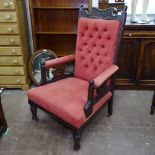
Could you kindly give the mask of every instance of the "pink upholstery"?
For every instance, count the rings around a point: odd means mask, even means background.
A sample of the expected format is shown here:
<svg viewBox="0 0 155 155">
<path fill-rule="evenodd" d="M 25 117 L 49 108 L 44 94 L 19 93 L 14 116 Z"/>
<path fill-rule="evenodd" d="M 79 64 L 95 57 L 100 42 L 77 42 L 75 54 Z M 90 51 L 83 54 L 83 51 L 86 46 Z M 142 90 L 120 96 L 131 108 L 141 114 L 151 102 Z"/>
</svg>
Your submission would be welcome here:
<svg viewBox="0 0 155 155">
<path fill-rule="evenodd" d="M 119 21 L 113 20 L 93 19 L 87 18 L 80 18 L 78 28 L 78 33 L 76 46 L 75 67 L 75 77 L 80 78 L 84 80 L 92 80 L 109 67 L 113 62 L 115 50 L 115 45 L 117 37 L 117 34 L 119 31 L 120 24 Z"/>
<path fill-rule="evenodd" d="M 32 102 L 36 103 L 41 107 L 50 112 L 54 114 L 60 118 L 71 124 L 77 128 L 79 128 L 87 120 L 84 113 L 83 108 L 87 100 L 88 90 L 88 82 L 80 79 L 74 78 L 68 78 L 52 83 L 48 84 L 28 90 L 28 97 Z M 108 101 L 112 95 L 109 91 L 98 103 L 94 106 L 93 113 L 90 117 L 104 104 Z"/>
<path fill-rule="evenodd" d="M 69 55 L 67 56 L 66 56 L 58 58 L 51 60 L 45 62 L 45 68 L 53 68 L 59 65 L 65 64 L 65 63 L 74 61 L 75 57 L 75 55 Z"/>
<path fill-rule="evenodd" d="M 119 69 L 118 66 L 114 65 L 111 65 L 111 66 L 107 68 L 107 69 L 94 79 L 95 87 L 97 88 L 98 87 L 110 77 Z"/>
</svg>

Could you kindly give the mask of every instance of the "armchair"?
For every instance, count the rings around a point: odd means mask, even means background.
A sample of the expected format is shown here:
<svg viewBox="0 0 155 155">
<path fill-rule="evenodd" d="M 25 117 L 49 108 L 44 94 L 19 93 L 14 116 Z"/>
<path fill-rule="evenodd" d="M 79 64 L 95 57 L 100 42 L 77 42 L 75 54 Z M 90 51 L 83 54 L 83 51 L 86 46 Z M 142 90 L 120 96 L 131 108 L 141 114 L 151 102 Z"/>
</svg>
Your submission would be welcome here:
<svg viewBox="0 0 155 155">
<path fill-rule="evenodd" d="M 126 7 L 121 10 L 117 10 L 116 8 L 110 8 L 106 10 L 100 10 L 96 8 L 92 8 L 91 12 L 88 14 L 87 10 L 82 7 L 81 6 L 79 14 L 79 19 L 77 36 L 76 49 L 75 54 L 54 59 L 54 60 L 45 61 L 42 65 L 42 74 L 44 85 L 43 85 L 30 89 L 27 93 L 31 111 L 32 111 L 32 119 L 38 120 L 37 113 L 37 107 L 38 107 L 48 112 L 57 118 L 63 123 L 68 126 L 73 132 L 74 145 L 74 149 L 76 150 L 80 149 L 80 140 L 81 134 L 83 130 L 86 125 L 91 119 L 99 110 L 102 106 L 108 103 L 108 112 L 109 116 L 112 115 L 113 103 L 113 90 L 115 75 L 118 69 L 117 63 L 117 59 L 120 41 L 122 34 L 126 18 Z M 74 62 L 74 73 L 70 76 L 62 74 L 56 71 L 58 67 L 70 62 Z M 47 82 L 44 75 L 46 73 L 46 69 L 51 68 L 55 68 L 54 73 L 54 77 L 51 83 Z"/>
</svg>

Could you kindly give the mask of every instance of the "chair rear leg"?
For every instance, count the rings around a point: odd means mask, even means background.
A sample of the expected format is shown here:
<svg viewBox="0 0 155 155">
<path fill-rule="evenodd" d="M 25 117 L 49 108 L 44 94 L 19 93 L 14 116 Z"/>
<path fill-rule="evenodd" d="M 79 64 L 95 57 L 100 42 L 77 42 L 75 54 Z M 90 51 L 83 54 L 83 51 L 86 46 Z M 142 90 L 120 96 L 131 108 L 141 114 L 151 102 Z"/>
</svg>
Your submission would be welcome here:
<svg viewBox="0 0 155 155">
<path fill-rule="evenodd" d="M 113 111 L 113 96 L 112 96 L 108 103 L 108 116 L 110 117 L 112 115 Z"/>
<path fill-rule="evenodd" d="M 153 96 L 151 109 L 150 114 L 153 115 L 154 114 L 155 106 L 155 92 L 154 90 L 154 95 Z"/>
<path fill-rule="evenodd" d="M 77 129 L 76 128 L 73 132 L 74 146 L 74 150 L 79 150 L 80 148 L 80 142 L 81 134 L 79 130 Z"/>
<path fill-rule="evenodd" d="M 2 125 L 2 127 L 0 124 L 0 138 L 7 130 L 7 123 L 5 121 Z"/>
<path fill-rule="evenodd" d="M 30 108 L 30 109 L 32 113 L 32 119 L 38 121 L 39 121 L 38 117 L 37 116 L 37 106 L 30 101 L 29 100 Z"/>
</svg>

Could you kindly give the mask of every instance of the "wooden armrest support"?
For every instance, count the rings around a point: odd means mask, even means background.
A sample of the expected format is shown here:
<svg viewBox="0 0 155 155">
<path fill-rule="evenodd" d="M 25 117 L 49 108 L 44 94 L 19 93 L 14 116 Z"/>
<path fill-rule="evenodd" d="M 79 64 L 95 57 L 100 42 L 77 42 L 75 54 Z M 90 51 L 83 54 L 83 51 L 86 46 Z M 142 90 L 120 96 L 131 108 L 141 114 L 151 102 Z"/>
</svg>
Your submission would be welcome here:
<svg viewBox="0 0 155 155">
<path fill-rule="evenodd" d="M 106 87 L 103 86 L 105 85 L 103 85 L 105 81 L 115 73 L 118 69 L 119 68 L 115 65 L 112 65 L 108 68 L 97 77 L 94 80 L 90 81 L 89 82 L 88 94 L 88 98 L 86 104 L 84 106 L 84 111 L 86 118 L 90 116 L 91 115 L 93 111 L 93 107 L 96 101 L 102 97 L 103 97 L 106 92 L 107 92 Z M 94 91 L 95 87 L 98 95 L 97 97 L 94 97 Z"/>
<path fill-rule="evenodd" d="M 46 61 L 44 61 L 42 62 L 40 68 L 41 66 L 41 81 L 35 85 L 38 86 L 42 85 L 59 80 L 65 78 L 72 76 L 73 76 L 73 73 L 67 74 L 64 73 L 65 69 L 64 65 L 56 66 L 55 66 L 56 68 L 52 70 L 53 78 L 51 80 L 47 80 L 47 70 L 52 67 L 47 68 L 49 67 L 46 68 L 45 65 Z M 71 54 L 67 59 L 67 61 L 65 58 L 65 63 L 69 62 L 73 62 L 70 60 L 74 60 L 73 56 Z"/>
<path fill-rule="evenodd" d="M 84 111 L 86 118 L 90 116 L 91 115 L 93 111 L 94 99 L 94 81 L 92 80 L 93 81 L 89 81 L 88 96 L 88 98 L 86 104 L 84 106 Z"/>
<path fill-rule="evenodd" d="M 119 69 L 118 66 L 114 65 L 111 65 L 111 66 L 107 68 L 107 69 L 94 79 L 94 83 L 95 87 L 96 88 L 100 87 L 105 81 L 115 73 L 117 73 L 115 72 Z"/>
<path fill-rule="evenodd" d="M 45 68 L 54 68 L 58 66 L 58 65 L 62 65 L 66 63 L 68 63 L 74 61 L 75 57 L 75 55 L 69 55 L 67 56 L 66 56 L 54 59 L 50 60 L 45 62 Z"/>
</svg>

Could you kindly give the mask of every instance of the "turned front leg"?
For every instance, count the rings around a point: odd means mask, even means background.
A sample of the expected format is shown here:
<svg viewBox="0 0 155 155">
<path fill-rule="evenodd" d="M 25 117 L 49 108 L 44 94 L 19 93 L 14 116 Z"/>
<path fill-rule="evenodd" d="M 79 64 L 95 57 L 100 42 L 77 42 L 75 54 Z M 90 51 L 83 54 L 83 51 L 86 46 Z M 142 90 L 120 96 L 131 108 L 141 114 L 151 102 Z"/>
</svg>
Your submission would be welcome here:
<svg viewBox="0 0 155 155">
<path fill-rule="evenodd" d="M 32 113 L 32 119 L 38 121 L 39 121 L 38 117 L 37 116 L 37 106 L 30 101 L 29 100 L 30 108 L 30 109 Z"/>
<path fill-rule="evenodd" d="M 77 129 L 78 130 L 74 130 L 73 132 L 74 146 L 74 150 L 79 150 L 80 148 L 80 142 L 81 134 L 79 130 Z"/>
</svg>

